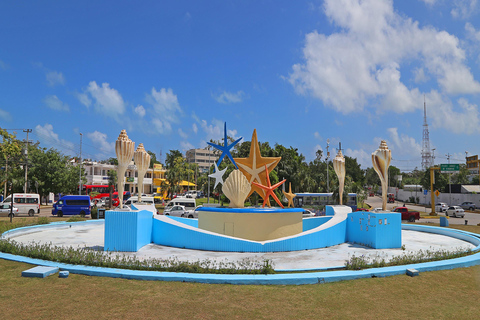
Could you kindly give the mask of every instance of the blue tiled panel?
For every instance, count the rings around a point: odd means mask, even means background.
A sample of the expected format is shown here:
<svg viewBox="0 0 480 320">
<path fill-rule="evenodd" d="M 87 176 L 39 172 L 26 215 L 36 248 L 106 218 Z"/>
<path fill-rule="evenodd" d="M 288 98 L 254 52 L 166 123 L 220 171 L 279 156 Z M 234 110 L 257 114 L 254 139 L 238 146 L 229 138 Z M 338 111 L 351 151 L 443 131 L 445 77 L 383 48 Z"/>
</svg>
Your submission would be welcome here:
<svg viewBox="0 0 480 320">
<path fill-rule="evenodd" d="M 347 241 L 367 246 L 376 249 L 399 248 L 401 247 L 401 213 L 375 213 L 359 211 L 350 213 L 347 220 Z"/>
<path fill-rule="evenodd" d="M 303 219 L 303 231 L 307 231 L 315 228 L 329 221 L 332 217 L 331 216 L 325 217 L 327 216 L 318 216 L 320 217 L 315 217 Z"/>
<path fill-rule="evenodd" d="M 104 250 L 109 251 L 116 251 L 135 252 L 145 245 L 151 243 L 152 239 L 152 213 L 148 211 L 106 211 L 105 216 Z"/>
<path fill-rule="evenodd" d="M 179 217 L 169 216 L 169 218 L 180 222 L 193 227 L 198 228 L 198 219 L 194 219 L 188 218 Z"/>
<path fill-rule="evenodd" d="M 346 222 L 345 220 L 325 230 L 320 230 L 316 232 L 301 234 L 295 237 L 278 240 L 269 241 L 264 243 L 236 238 L 205 232 L 202 230 L 185 228 L 180 225 L 170 224 L 167 219 L 165 221 L 154 219 L 153 224 L 153 233 L 152 238 L 154 243 L 157 244 L 183 248 L 213 251 L 244 252 L 265 252 L 294 251 L 319 248 L 337 245 L 346 241 Z"/>
<path fill-rule="evenodd" d="M 50 275 L 57 273 L 60 269 L 58 267 L 38 266 L 33 268 L 32 268 L 22 272 L 22 277 L 31 277 L 44 278 Z"/>
</svg>

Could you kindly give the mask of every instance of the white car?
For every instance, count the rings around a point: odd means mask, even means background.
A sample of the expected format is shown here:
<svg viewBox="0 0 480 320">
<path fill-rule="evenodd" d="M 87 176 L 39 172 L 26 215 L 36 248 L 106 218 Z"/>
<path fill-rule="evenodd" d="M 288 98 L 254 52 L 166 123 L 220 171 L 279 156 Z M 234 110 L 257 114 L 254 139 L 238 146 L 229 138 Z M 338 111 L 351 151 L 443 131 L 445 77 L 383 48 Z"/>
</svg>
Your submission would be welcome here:
<svg viewBox="0 0 480 320">
<path fill-rule="evenodd" d="M 464 209 L 459 206 L 450 206 L 446 211 L 446 216 L 461 217 L 462 219 L 465 215 Z"/>
<path fill-rule="evenodd" d="M 435 211 L 438 212 L 443 212 L 447 211 L 448 207 L 449 208 L 447 204 L 442 202 L 440 202 L 435 205 Z"/>
<path fill-rule="evenodd" d="M 186 209 L 185 211 L 185 207 L 180 205 L 176 205 L 174 206 L 164 210 L 164 215 L 168 215 L 180 217 L 188 217 L 189 212 Z"/>
<path fill-rule="evenodd" d="M 1 204 L 0 207 L 0 213 L 4 214 L 8 214 L 6 215 L 9 216 L 11 211 L 10 204 Z M 14 206 L 12 210 L 13 216 L 14 216 L 19 213 L 17 212 L 20 210 Z"/>
<path fill-rule="evenodd" d="M 311 211 L 308 209 L 302 209 L 304 210 L 303 213 L 303 218 L 314 217 L 315 217 L 315 213 Z"/>
</svg>

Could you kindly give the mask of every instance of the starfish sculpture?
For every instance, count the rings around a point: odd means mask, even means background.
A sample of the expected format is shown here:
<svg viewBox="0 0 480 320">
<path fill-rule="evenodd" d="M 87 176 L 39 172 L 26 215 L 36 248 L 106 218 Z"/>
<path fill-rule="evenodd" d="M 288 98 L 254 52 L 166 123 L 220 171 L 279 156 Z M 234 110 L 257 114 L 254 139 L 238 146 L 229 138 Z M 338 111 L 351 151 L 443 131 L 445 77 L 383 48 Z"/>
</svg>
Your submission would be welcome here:
<svg viewBox="0 0 480 320">
<path fill-rule="evenodd" d="M 285 197 L 288 199 L 288 203 L 287 207 L 294 207 L 293 200 L 296 195 L 293 192 L 292 194 L 291 183 L 290 181 L 289 186 L 289 192 L 282 191 Z"/>
<path fill-rule="evenodd" d="M 252 137 L 250 151 L 248 158 L 235 158 L 235 159 L 239 166 L 239 170 L 246 176 L 250 183 L 257 182 L 257 183 L 265 185 L 267 181 L 268 173 L 265 173 L 265 166 L 267 166 L 270 171 L 274 169 L 281 159 L 281 157 L 262 157 L 260 151 L 256 130 L 255 128 Z M 263 189 L 255 185 L 252 185 L 252 189 L 248 195 L 249 196 L 255 191 L 265 200 L 265 193 Z"/>
<path fill-rule="evenodd" d="M 208 144 L 216 149 L 220 150 L 222 153 L 217 162 L 218 167 L 221 163 L 224 157 L 227 156 L 238 170 L 238 167 L 233 158 L 230 152 L 230 151 L 242 138 L 242 137 L 238 139 L 234 142 L 229 145 L 228 146 L 227 133 L 226 124 L 225 122 L 224 129 L 224 146 L 222 146 L 209 142 L 206 143 Z"/>
<path fill-rule="evenodd" d="M 271 195 L 279 205 L 283 208 L 284 208 L 280 201 L 274 192 L 274 190 L 284 183 L 286 179 L 272 186 L 269 178 L 269 174 L 268 170 L 267 165 L 265 165 L 265 169 L 267 180 L 267 186 L 263 185 L 253 182 L 252 181 L 252 185 L 254 185 L 264 190 L 266 194 L 264 200 L 263 206 L 264 208 L 266 203 L 270 207 L 269 195 L 270 196 Z"/>
<path fill-rule="evenodd" d="M 227 168 L 223 169 L 224 170 L 219 171 L 217 164 L 215 162 L 215 172 L 209 175 L 208 176 L 208 177 L 215 178 L 215 181 L 214 190 L 219 182 L 220 183 L 223 185 L 223 176 Z"/>
</svg>

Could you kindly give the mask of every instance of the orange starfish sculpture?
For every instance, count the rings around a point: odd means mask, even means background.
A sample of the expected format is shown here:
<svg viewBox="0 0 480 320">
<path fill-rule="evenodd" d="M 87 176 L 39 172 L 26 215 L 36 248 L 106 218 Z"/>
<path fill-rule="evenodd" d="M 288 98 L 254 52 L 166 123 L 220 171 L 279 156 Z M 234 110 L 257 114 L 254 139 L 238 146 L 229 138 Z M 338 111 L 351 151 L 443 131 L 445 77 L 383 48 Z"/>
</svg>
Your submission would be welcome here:
<svg viewBox="0 0 480 320">
<path fill-rule="evenodd" d="M 286 181 L 286 179 L 272 186 L 269 178 L 269 174 L 268 170 L 267 165 L 265 165 L 265 169 L 267 181 L 267 186 L 262 185 L 254 182 L 252 182 L 252 185 L 254 185 L 265 191 L 265 196 L 263 204 L 264 208 L 266 203 L 270 207 L 269 195 L 270 197 L 270 194 L 283 209 L 284 207 L 281 203 L 276 195 L 273 191 L 281 185 Z"/>
<path fill-rule="evenodd" d="M 274 169 L 277 165 L 281 159 L 281 157 L 262 157 L 261 155 L 257 137 L 256 129 L 254 129 L 251 142 L 249 157 L 247 158 L 234 158 L 234 160 L 237 164 L 239 169 L 245 176 L 250 183 L 256 182 L 265 186 L 268 175 L 265 171 L 264 166 L 267 165 L 270 171 Z M 265 194 L 264 190 L 252 183 L 252 188 L 248 196 L 250 196 L 255 190 L 264 200 L 269 198 Z"/>
</svg>

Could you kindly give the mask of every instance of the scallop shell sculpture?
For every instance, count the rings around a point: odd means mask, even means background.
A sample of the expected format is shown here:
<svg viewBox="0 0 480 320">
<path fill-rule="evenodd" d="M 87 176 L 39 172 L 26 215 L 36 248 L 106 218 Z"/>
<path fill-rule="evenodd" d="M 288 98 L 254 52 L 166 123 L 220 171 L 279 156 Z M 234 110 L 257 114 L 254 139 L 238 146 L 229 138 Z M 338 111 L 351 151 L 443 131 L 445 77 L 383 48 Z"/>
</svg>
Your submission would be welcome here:
<svg viewBox="0 0 480 320">
<path fill-rule="evenodd" d="M 333 160 L 333 163 L 334 169 L 338 177 L 339 185 L 339 202 L 341 206 L 343 204 L 343 200 L 344 184 L 346 171 L 345 168 L 345 159 L 341 151 L 342 150 L 339 150 L 336 156 Z"/>
<path fill-rule="evenodd" d="M 382 206 L 382 210 L 386 211 L 387 201 L 387 192 L 388 184 L 387 186 L 388 178 L 388 169 L 390 165 L 391 159 L 391 150 L 389 150 L 385 140 L 382 140 L 380 146 L 372 155 L 372 161 L 374 169 L 377 173 L 381 181 L 382 189 L 382 197 L 383 201 Z"/>
<path fill-rule="evenodd" d="M 243 208 L 245 200 L 247 197 L 251 189 L 251 185 L 247 179 L 244 175 L 240 170 L 234 170 L 228 177 L 225 181 L 222 187 L 222 190 L 225 195 L 230 201 L 229 207 L 236 208 Z"/>
<path fill-rule="evenodd" d="M 143 181 L 145 174 L 149 168 L 151 156 L 146 152 L 142 143 L 141 142 L 134 153 L 134 161 L 137 168 L 138 174 L 138 202 L 141 202 L 141 198 L 143 191 Z"/>
<path fill-rule="evenodd" d="M 115 144 L 115 149 L 117 157 L 118 163 L 117 169 L 118 185 L 118 194 L 120 202 L 120 208 L 123 208 L 123 196 L 124 188 L 125 172 L 129 164 L 133 157 L 135 148 L 135 143 L 129 139 L 126 130 L 122 130 Z"/>
</svg>

